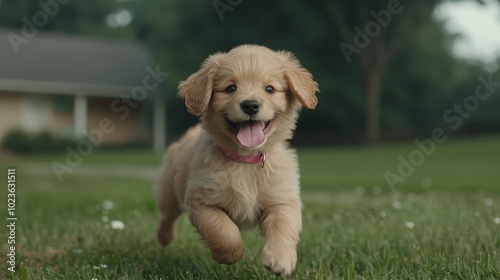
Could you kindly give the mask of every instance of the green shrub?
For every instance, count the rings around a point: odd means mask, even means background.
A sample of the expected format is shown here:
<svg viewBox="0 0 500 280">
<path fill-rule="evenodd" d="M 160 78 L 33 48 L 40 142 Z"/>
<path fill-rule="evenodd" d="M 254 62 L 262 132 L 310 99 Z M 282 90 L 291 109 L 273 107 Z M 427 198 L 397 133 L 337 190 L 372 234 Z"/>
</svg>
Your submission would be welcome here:
<svg viewBox="0 0 500 280">
<path fill-rule="evenodd" d="M 44 152 L 63 151 L 66 146 L 70 145 L 70 146 L 74 145 L 74 141 L 67 139 L 58 139 L 53 136 L 50 132 L 46 131 L 41 132 L 35 134 L 16 129 L 11 131 L 5 138 L 2 144 L 2 147 L 12 152 L 19 154 L 23 154 Z"/>
<path fill-rule="evenodd" d="M 6 148 L 6 149 L 19 154 L 33 152 L 34 148 L 32 144 L 34 142 L 33 141 L 30 136 L 26 133 L 20 130 L 14 130 L 9 133 L 8 133 L 3 142 L 2 147 Z"/>
<path fill-rule="evenodd" d="M 33 148 L 37 151 L 53 151 L 57 149 L 57 145 L 56 140 L 49 132 L 44 131 L 34 136 L 33 143 L 36 146 Z"/>
</svg>

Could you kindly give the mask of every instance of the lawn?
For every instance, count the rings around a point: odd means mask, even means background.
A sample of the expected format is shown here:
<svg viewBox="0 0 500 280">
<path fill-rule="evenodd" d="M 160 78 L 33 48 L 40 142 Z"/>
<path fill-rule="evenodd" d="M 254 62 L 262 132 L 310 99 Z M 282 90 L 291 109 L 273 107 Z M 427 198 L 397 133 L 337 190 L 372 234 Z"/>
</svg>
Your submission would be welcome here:
<svg viewBox="0 0 500 280">
<path fill-rule="evenodd" d="M 301 169 L 304 225 L 299 246 L 297 267 L 290 279 L 500 279 L 500 137 L 490 137 L 450 140 L 440 145 L 401 182 L 389 186 L 384 175 L 389 171 L 398 175 L 399 155 L 406 159 L 416 148 L 415 144 L 390 144 L 374 147 L 299 148 Z M 263 241 L 257 230 L 242 233 L 246 245 L 243 261 L 231 266 L 219 265 L 214 262 L 185 216 L 180 220 L 177 239 L 169 249 L 160 248 L 155 239 L 157 215 L 151 187 L 155 170 L 160 162 L 160 157 L 148 151 L 95 151 L 82 159 L 81 165 L 64 175 L 61 183 L 52 171 L 51 163 L 55 161 L 64 163 L 66 154 L 34 155 L 0 160 L 0 186 L 6 186 L 7 168 L 15 166 L 17 175 L 16 206 L 16 273 L 7 271 L 8 230 L 1 230 L 0 279 L 273 279 L 261 264 L 259 258 Z M 7 225 L 6 190 L 2 190 L 0 216 Z"/>
</svg>

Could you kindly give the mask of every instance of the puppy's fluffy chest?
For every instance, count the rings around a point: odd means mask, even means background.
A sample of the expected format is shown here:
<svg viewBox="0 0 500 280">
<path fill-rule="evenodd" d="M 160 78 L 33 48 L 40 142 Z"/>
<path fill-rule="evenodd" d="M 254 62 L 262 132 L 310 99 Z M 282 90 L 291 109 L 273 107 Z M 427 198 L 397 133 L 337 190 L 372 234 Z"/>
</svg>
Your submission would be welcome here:
<svg viewBox="0 0 500 280">
<path fill-rule="evenodd" d="M 233 160 L 224 155 L 208 134 L 201 133 L 195 146 L 194 156 L 191 160 L 190 169 L 186 184 L 187 188 L 184 199 L 186 209 L 193 208 L 200 204 L 222 208 L 236 225 L 243 229 L 258 223 L 263 210 L 274 205 L 278 201 L 293 199 L 299 196 L 299 185 L 298 168 L 295 153 L 284 145 L 276 145 L 269 151 L 270 155 L 263 169 L 260 163 L 244 163 Z"/>
<path fill-rule="evenodd" d="M 207 169 L 204 178 L 203 184 L 198 184 L 193 180 L 188 183 L 191 192 L 200 194 L 205 198 L 203 203 L 219 207 L 224 210 L 233 221 L 241 228 L 249 227 L 257 223 L 262 209 L 266 206 L 263 198 L 269 195 L 270 183 L 273 181 L 269 173 L 256 164 L 249 164 L 233 162 L 220 169 L 214 170 L 214 165 Z M 197 174 L 195 177 L 200 178 Z"/>
</svg>

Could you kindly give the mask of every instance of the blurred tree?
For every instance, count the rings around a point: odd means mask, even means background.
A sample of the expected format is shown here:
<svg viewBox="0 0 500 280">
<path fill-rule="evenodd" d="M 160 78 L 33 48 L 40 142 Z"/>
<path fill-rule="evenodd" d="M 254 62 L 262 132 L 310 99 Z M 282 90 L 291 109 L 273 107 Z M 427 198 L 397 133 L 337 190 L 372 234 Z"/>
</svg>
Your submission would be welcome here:
<svg viewBox="0 0 500 280">
<path fill-rule="evenodd" d="M 415 137 L 419 135 L 424 135 L 442 122 L 442 113 L 449 104 L 449 98 L 461 90 L 459 84 L 461 80 L 472 79 L 467 73 L 468 65 L 453 58 L 449 51 L 453 37 L 443 32 L 441 24 L 436 22 L 431 22 L 421 28 L 418 39 L 401 52 L 399 56 L 392 61 L 392 66 L 386 72 L 385 84 L 382 90 L 381 103 L 381 115 L 382 131 L 386 137 Z"/>
<path fill-rule="evenodd" d="M 401 51 L 413 43 L 419 38 L 418 34 L 427 24 L 432 23 L 432 13 L 437 1 L 421 1 L 405 6 L 398 0 L 383 0 L 377 1 L 369 0 L 337 1 L 324 1 L 327 10 L 331 16 L 331 20 L 339 31 L 344 41 L 339 45 L 346 59 L 350 63 L 353 55 L 358 62 L 361 68 L 364 82 L 367 102 L 366 120 L 367 136 L 366 140 L 370 144 L 380 141 L 380 101 L 384 78 L 388 68 Z"/>
</svg>

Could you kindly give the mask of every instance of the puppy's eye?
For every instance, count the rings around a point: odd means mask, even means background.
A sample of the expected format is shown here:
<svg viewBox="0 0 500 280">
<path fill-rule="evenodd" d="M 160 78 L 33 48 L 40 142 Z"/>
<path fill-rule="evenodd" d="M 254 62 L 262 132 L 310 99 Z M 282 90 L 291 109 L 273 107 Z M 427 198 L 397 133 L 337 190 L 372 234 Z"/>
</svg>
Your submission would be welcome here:
<svg viewBox="0 0 500 280">
<path fill-rule="evenodd" d="M 235 85 L 232 85 L 228 86 L 225 90 L 226 93 L 234 93 L 236 91 L 237 87 Z"/>
<path fill-rule="evenodd" d="M 266 92 L 271 94 L 275 92 L 275 89 L 271 86 L 267 86 L 265 89 Z"/>
</svg>

